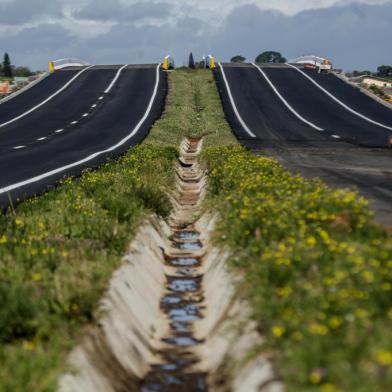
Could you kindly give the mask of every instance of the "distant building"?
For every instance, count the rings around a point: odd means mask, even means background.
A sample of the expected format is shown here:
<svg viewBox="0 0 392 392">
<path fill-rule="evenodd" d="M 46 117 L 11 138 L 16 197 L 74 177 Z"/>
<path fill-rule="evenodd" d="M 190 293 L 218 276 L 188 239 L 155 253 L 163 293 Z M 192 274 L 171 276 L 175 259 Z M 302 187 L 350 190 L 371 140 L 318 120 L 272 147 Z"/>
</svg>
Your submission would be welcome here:
<svg viewBox="0 0 392 392">
<path fill-rule="evenodd" d="M 363 76 L 362 82 L 364 85 L 369 86 L 374 85 L 380 88 L 385 88 L 392 89 L 392 80 L 385 79 L 377 77 L 371 76 L 365 76 L 364 78 Z"/>
</svg>

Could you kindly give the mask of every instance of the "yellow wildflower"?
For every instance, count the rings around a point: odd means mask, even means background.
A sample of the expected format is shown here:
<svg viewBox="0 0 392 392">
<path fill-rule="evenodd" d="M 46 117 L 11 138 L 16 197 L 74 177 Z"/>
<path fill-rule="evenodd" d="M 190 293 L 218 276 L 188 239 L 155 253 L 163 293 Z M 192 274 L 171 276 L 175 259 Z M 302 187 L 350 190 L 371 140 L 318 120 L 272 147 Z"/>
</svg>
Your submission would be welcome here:
<svg viewBox="0 0 392 392">
<path fill-rule="evenodd" d="M 323 336 L 327 334 L 328 332 L 328 328 L 324 325 L 317 323 L 312 323 L 308 328 L 309 332 L 314 335 L 319 335 Z"/>
<path fill-rule="evenodd" d="M 383 366 L 391 366 L 392 364 L 392 352 L 390 351 L 379 351 L 376 355 L 376 359 L 377 363 Z"/>
<path fill-rule="evenodd" d="M 280 338 L 285 332 L 286 331 L 284 327 L 277 325 L 272 327 L 272 332 L 275 337 Z"/>
<path fill-rule="evenodd" d="M 314 384 L 319 384 L 321 382 L 322 378 L 321 373 L 317 371 L 314 371 L 310 373 L 309 378 L 310 382 Z"/>
<path fill-rule="evenodd" d="M 27 351 L 33 351 L 35 347 L 34 343 L 29 341 L 24 341 L 22 345 L 23 349 Z"/>
<path fill-rule="evenodd" d="M 32 276 L 32 280 L 37 282 L 42 280 L 42 275 L 39 273 L 33 273 Z"/>
<path fill-rule="evenodd" d="M 312 237 L 309 237 L 306 239 L 306 243 L 308 246 L 313 247 L 315 246 L 317 241 L 316 241 L 315 237 L 311 236 Z"/>
</svg>

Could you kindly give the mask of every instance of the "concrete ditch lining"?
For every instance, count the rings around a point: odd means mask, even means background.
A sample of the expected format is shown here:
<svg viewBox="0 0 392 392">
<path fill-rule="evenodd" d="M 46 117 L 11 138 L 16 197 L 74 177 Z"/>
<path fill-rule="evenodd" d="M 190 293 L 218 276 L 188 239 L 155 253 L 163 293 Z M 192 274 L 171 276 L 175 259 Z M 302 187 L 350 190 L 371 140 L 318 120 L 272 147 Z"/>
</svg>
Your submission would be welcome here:
<svg viewBox="0 0 392 392">
<path fill-rule="evenodd" d="M 193 258 L 201 261 L 189 276 L 199 278 L 200 316 L 190 326 L 191 335 L 198 343 L 176 352 L 177 357 L 190 356 L 193 362 L 178 377 L 185 377 L 189 384 L 176 388 L 162 383 L 160 391 L 256 391 L 279 392 L 285 390 L 272 361 L 263 354 L 243 360 L 253 348 L 262 344 L 264 340 L 257 331 L 257 324 L 250 320 L 250 307 L 238 294 L 236 280 L 226 266 L 231 252 L 212 246 L 210 239 L 217 217 L 210 213 L 201 214 L 206 185 L 206 178 L 197 162 L 203 143 L 196 140 L 185 140 L 180 147 L 180 162 L 177 168 L 177 189 L 171 196 L 175 208 L 168 222 L 153 216 L 149 217 L 140 227 L 125 256 L 123 266 L 114 274 L 107 292 L 99 305 L 103 313 L 98 325 L 88 330 L 80 345 L 71 352 L 68 361 L 70 370 L 60 378 L 58 391 L 63 392 L 86 392 L 149 391 L 146 380 L 158 365 L 166 365 L 164 353 L 172 348 L 166 339 L 173 335 L 170 318 L 162 310 L 162 298 L 168 295 L 168 280 L 178 278 L 178 268 L 169 265 L 167 261 L 174 258 Z M 186 239 L 190 232 L 199 233 L 198 241 L 202 244 L 202 249 L 181 249 L 182 245 L 186 248 L 196 241 Z M 204 390 L 193 384 L 193 374 L 204 378 Z M 181 238 L 173 239 L 179 233 L 186 233 Z"/>
</svg>

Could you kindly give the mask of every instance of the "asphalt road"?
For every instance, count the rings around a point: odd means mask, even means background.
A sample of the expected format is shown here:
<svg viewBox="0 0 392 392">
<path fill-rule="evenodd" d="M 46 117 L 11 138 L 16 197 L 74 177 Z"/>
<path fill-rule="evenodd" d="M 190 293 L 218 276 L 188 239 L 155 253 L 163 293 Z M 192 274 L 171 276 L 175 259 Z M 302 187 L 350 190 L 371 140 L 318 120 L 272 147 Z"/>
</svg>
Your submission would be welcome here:
<svg viewBox="0 0 392 392">
<path fill-rule="evenodd" d="M 303 75 L 296 70 L 285 66 L 274 67 L 269 66 L 261 67 L 269 82 L 258 69 L 249 64 L 234 66 L 230 64 L 222 64 L 223 68 L 214 71 L 226 115 L 235 135 L 242 144 L 256 153 L 275 157 L 288 169 L 309 178 L 319 177 L 333 187 L 346 187 L 358 189 L 361 194 L 368 198 L 375 213 L 377 221 L 392 226 L 392 151 L 388 146 L 388 139 L 392 132 L 352 113 L 322 91 Z M 304 71 L 341 102 L 370 120 L 392 128 L 392 111 L 378 103 L 356 89 L 332 75 L 319 75 L 313 71 Z"/>
<path fill-rule="evenodd" d="M 23 93 L 16 96 L 12 99 L 1 104 L 0 105 L 0 124 L 10 120 L 31 108 L 37 105 L 57 91 L 62 86 L 63 86 L 73 78 L 78 72 L 76 69 L 71 71 L 63 72 L 57 72 L 45 78 L 32 88 L 27 90 Z"/>
<path fill-rule="evenodd" d="M 83 169 L 101 165 L 109 159 L 124 153 L 128 148 L 143 141 L 154 122 L 160 115 L 163 109 L 167 88 L 166 74 L 154 65 L 149 66 L 129 66 L 120 70 L 120 66 L 94 67 L 85 71 L 64 90 L 42 106 L 16 121 L 0 128 L 0 206 L 4 208 L 28 197 L 42 193 L 55 186 L 58 180 L 66 176 L 78 176 Z M 57 72 L 24 93 L 14 98 L 24 104 L 20 107 L 12 100 L 1 105 L 0 124 L 13 119 L 5 108 L 8 106 L 14 110 L 13 115 L 19 116 L 44 100 L 79 73 L 82 69 L 70 69 Z M 25 93 L 35 97 L 30 106 L 26 103 L 28 99 L 22 97 Z M 50 85 L 50 92 L 45 90 L 45 85 Z"/>
</svg>

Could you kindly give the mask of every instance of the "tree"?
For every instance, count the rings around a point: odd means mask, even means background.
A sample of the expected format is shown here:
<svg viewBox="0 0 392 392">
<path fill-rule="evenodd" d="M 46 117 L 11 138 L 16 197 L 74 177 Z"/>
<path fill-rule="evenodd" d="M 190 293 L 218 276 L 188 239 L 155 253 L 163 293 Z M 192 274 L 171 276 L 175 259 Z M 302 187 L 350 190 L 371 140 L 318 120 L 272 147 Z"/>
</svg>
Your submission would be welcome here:
<svg viewBox="0 0 392 392">
<path fill-rule="evenodd" d="M 378 76 L 385 77 L 392 77 L 392 66 L 382 65 L 377 68 L 378 73 L 377 71 Z"/>
<path fill-rule="evenodd" d="M 17 67 L 12 67 L 13 76 L 28 77 L 33 75 L 33 73 L 28 67 L 24 66 L 21 66 Z"/>
<path fill-rule="evenodd" d="M 5 53 L 4 55 L 3 64 L 2 69 L 3 67 L 3 75 L 6 77 L 12 77 L 12 70 L 10 58 L 8 54 L 9 53 Z"/>
<path fill-rule="evenodd" d="M 281 53 L 273 51 L 267 51 L 258 55 L 255 60 L 256 63 L 284 63 L 287 61 L 281 54 Z"/>
<path fill-rule="evenodd" d="M 243 63 L 246 59 L 246 58 L 240 55 L 235 55 L 237 56 L 232 57 L 230 61 L 230 62 L 235 63 Z"/>
<path fill-rule="evenodd" d="M 354 77 L 363 76 L 367 75 L 365 76 L 370 76 L 372 74 L 371 71 L 366 70 L 362 71 L 355 70 L 352 72 L 352 76 Z"/>
<path fill-rule="evenodd" d="M 191 52 L 189 56 L 189 60 L 188 67 L 192 69 L 195 69 L 195 64 L 192 52 Z"/>
</svg>

